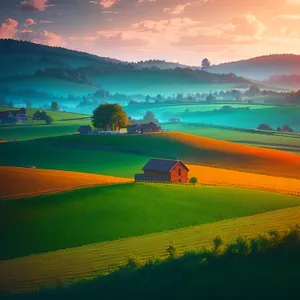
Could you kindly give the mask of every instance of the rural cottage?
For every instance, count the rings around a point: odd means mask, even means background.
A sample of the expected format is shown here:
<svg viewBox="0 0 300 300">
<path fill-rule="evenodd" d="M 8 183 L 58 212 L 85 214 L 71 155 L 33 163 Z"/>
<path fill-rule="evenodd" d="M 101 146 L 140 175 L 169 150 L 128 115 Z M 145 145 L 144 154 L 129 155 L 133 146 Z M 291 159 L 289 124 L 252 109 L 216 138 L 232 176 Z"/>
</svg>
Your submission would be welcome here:
<svg viewBox="0 0 300 300">
<path fill-rule="evenodd" d="M 144 174 L 135 174 L 135 181 L 142 181 L 163 182 L 171 182 L 188 183 L 188 174 L 189 170 L 185 164 L 181 160 L 158 159 L 150 159 L 148 163 L 143 167 Z"/>
</svg>

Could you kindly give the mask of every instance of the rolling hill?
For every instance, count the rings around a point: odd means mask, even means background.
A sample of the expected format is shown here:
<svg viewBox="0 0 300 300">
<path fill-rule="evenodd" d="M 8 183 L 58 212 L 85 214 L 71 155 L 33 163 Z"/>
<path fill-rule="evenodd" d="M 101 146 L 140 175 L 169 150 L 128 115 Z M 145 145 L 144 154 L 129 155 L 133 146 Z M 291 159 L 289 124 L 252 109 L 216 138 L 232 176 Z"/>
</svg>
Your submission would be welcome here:
<svg viewBox="0 0 300 300">
<path fill-rule="evenodd" d="M 155 157 L 175 159 L 180 159 L 189 164 L 203 165 L 211 167 L 275 176 L 295 178 L 300 179 L 300 156 L 298 155 L 281 151 L 244 145 L 181 133 L 171 133 L 166 133 L 139 135 L 107 136 L 88 136 L 72 135 L 38 140 L 27 142 L 27 146 L 31 147 L 34 149 L 40 145 L 44 147 L 50 147 L 58 153 L 63 153 L 60 151 L 68 151 L 70 157 L 72 151 L 92 151 L 89 153 L 97 153 L 97 151 L 104 151 L 108 153 L 108 158 L 112 155 L 118 156 L 118 153 L 135 155 L 137 162 L 141 161 L 142 157 Z M 9 148 L 14 145 L 3 144 L 0 149 Z M 119 171 L 114 175 L 112 167 L 110 169 L 110 175 L 119 176 Z M 139 170 L 143 165 L 136 166 L 135 172 Z M 13 162 L 14 159 L 11 151 L 11 157 L 8 161 Z M 105 174 L 101 170 L 99 166 L 99 172 Z M 134 165 L 134 159 L 131 164 Z"/>
<path fill-rule="evenodd" d="M 300 215 L 300 211 L 299 207 L 283 209 L 256 215 L 228 220 L 219 221 L 211 224 L 206 224 L 169 231 L 124 239 L 108 242 L 91 244 L 80 247 L 71 248 L 19 258 L 4 261 L 0 261 L 0 291 L 8 293 L 22 293 L 30 291 L 35 291 L 44 287 L 50 287 L 88 280 L 107 273 L 119 266 L 126 264 L 129 258 L 137 257 L 143 262 L 147 261 L 156 257 L 167 257 L 167 248 L 172 240 L 175 243 L 177 250 L 180 254 L 186 251 L 193 251 L 203 246 L 210 246 L 214 238 L 220 234 L 226 243 L 232 241 L 239 236 L 248 237 L 252 237 L 273 230 L 283 231 L 287 230 L 298 223 Z M 26 299 L 32 299 L 31 295 Z M 272 284 L 272 291 L 274 287 Z"/>
<path fill-rule="evenodd" d="M 207 71 L 215 73 L 233 73 L 240 76 L 257 80 L 263 80 L 268 78 L 274 75 L 283 75 L 300 74 L 300 55 L 288 54 L 275 54 L 273 55 L 262 56 L 240 61 L 224 63 L 218 65 L 214 65 L 207 69 Z"/>
<path fill-rule="evenodd" d="M 246 79 L 232 75 L 227 75 L 213 74 L 199 70 L 183 69 L 178 68 L 166 70 L 141 68 L 138 64 L 123 62 L 111 59 L 60 48 L 56 48 L 34 44 L 27 42 L 11 40 L 0 40 L 0 67 L 2 71 L 0 77 L 0 90 L 31 89 L 37 92 L 51 93 L 55 96 L 67 96 L 71 93 L 74 96 L 81 96 L 94 93 L 100 87 L 115 93 L 133 93 L 148 92 L 147 88 L 151 85 L 156 94 L 162 92 L 170 94 L 182 91 L 186 87 L 194 88 L 198 86 L 200 92 L 203 84 L 229 84 L 231 88 L 237 85 L 250 83 Z M 123 82 L 127 83 L 124 85 L 119 85 Z"/>
<path fill-rule="evenodd" d="M 0 199 L 7 199 L 28 197 L 36 195 L 56 193 L 80 188 L 103 185 L 118 184 L 132 182 L 133 179 L 84 173 L 53 170 L 46 170 L 22 168 L 8 167 L 0 166 L 0 175 L 2 186 L 0 193 Z M 11 184 L 16 183 L 18 184 Z"/>
</svg>

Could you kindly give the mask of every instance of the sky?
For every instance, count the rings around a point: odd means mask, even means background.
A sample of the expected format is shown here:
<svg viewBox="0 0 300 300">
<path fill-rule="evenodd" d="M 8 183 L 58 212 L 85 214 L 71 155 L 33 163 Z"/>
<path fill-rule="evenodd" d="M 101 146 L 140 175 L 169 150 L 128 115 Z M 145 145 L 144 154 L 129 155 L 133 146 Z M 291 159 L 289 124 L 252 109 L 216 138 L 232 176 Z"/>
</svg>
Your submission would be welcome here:
<svg viewBox="0 0 300 300">
<path fill-rule="evenodd" d="M 93 0 L 0 0 L 0 38 L 7 38 L 20 39 L 51 46 L 59 46 L 128 61 L 136 61 L 152 59 L 159 59 L 191 65 L 200 65 L 203 58 L 207 57 L 213 64 L 244 59 L 257 56 L 278 53 L 291 53 L 300 54 L 300 0 Z"/>
</svg>

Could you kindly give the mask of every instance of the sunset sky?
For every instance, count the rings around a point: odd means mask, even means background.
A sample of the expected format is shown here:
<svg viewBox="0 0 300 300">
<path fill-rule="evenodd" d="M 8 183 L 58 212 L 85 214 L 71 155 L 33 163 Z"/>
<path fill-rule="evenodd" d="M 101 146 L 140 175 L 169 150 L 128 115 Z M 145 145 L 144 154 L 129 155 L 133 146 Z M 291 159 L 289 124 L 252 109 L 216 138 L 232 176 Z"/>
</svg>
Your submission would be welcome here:
<svg viewBox="0 0 300 300">
<path fill-rule="evenodd" d="M 21 39 L 53 46 L 60 46 L 129 61 L 134 61 L 152 59 L 161 59 L 193 65 L 199 65 L 204 57 L 208 57 L 214 64 L 222 62 L 237 60 L 272 53 L 291 53 L 300 54 L 300 0 L 94 0 L 0 0 L 0 38 L 8 38 Z"/>
</svg>

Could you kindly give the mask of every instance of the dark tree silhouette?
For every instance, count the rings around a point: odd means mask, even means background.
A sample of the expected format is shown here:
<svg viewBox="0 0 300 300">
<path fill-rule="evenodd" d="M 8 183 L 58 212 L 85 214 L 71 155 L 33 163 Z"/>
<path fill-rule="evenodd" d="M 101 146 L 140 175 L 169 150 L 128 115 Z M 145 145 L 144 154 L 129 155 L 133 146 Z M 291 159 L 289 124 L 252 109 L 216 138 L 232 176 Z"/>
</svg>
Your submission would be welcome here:
<svg viewBox="0 0 300 300">
<path fill-rule="evenodd" d="M 60 109 L 60 104 L 59 106 L 58 102 L 54 101 L 51 103 L 51 110 L 55 111 L 59 111 Z"/>
<path fill-rule="evenodd" d="M 210 67 L 211 66 L 211 62 L 206 58 L 202 60 L 202 69 L 205 69 Z"/>
</svg>

